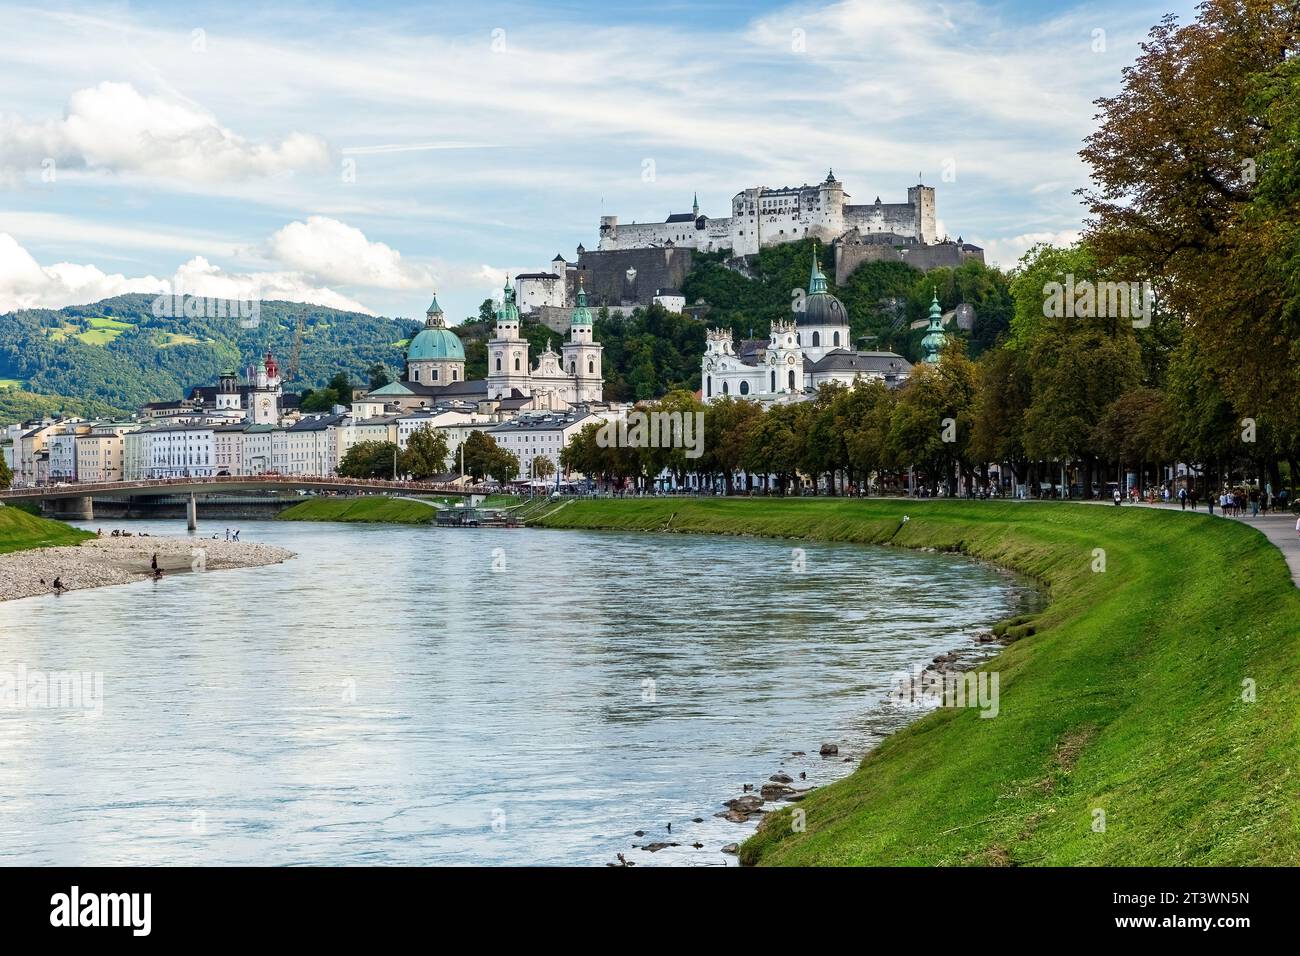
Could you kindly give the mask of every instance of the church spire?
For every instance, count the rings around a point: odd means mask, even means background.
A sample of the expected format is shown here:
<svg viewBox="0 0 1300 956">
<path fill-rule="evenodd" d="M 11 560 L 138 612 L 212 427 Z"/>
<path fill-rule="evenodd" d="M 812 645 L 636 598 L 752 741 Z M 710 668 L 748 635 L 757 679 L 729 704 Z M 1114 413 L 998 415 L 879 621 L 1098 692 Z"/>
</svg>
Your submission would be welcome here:
<svg viewBox="0 0 1300 956">
<path fill-rule="evenodd" d="M 694 216 L 698 217 L 699 213 L 698 194 L 696 191 L 693 195 L 693 200 L 692 211 Z"/>
<path fill-rule="evenodd" d="M 582 277 L 580 274 L 578 278 L 577 306 L 571 314 L 571 326 L 591 326 L 593 321 L 591 312 L 587 305 L 587 300 Z"/>
<path fill-rule="evenodd" d="M 947 340 L 942 325 L 942 310 L 937 297 L 937 289 L 932 286 L 932 300 L 929 310 L 929 325 L 921 343 L 925 353 L 923 361 L 930 365 L 938 364 L 940 360 L 940 353 Z"/>
<path fill-rule="evenodd" d="M 816 240 L 814 240 L 813 247 L 812 264 L 809 282 L 809 286 L 807 291 L 809 295 L 818 294 L 823 294 L 828 292 L 828 281 L 826 276 L 822 272 L 819 267 Z"/>
<path fill-rule="evenodd" d="M 437 300 L 435 291 L 433 299 L 426 311 L 426 322 L 425 324 L 427 328 L 440 328 L 445 326 L 444 313 Z"/>
</svg>

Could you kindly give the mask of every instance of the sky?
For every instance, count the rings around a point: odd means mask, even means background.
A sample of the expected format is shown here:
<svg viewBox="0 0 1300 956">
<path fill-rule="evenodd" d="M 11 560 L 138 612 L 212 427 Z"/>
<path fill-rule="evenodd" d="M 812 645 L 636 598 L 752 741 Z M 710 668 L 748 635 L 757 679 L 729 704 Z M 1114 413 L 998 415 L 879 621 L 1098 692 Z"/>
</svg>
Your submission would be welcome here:
<svg viewBox="0 0 1300 956">
<path fill-rule="evenodd" d="M 205 3 L 0 4 L 0 310 L 83 304 L 128 291 L 304 301 L 390 316 L 421 317 L 434 291 L 453 322 L 470 315 L 514 273 L 546 269 L 557 252 L 572 261 L 579 243 L 595 248 L 601 214 L 644 223 L 689 209 L 695 193 L 705 215 L 729 216 L 731 196 L 744 187 L 818 183 L 832 167 L 854 202 L 901 202 L 918 177 L 935 188 L 940 233 L 984 246 L 988 261 L 1008 268 L 1035 241 L 1073 242 L 1084 218 L 1075 190 L 1088 181 L 1076 151 L 1094 124 L 1094 99 L 1115 93 L 1147 30 L 1168 12 L 1190 20 L 1192 0 L 937 2 L 926 0 L 849 0 L 845 2 L 479 3 L 278 4 L 258 12 Z"/>
</svg>

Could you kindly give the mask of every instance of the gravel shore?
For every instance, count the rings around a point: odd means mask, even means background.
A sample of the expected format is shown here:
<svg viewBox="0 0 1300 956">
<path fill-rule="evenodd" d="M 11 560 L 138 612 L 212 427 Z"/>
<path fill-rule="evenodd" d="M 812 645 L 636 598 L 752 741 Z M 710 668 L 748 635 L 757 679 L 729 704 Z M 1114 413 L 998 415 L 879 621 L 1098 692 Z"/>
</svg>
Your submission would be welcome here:
<svg viewBox="0 0 1300 956">
<path fill-rule="evenodd" d="M 143 537 L 115 538 L 105 536 L 87 541 L 78 546 L 43 548 L 0 555 L 0 601 L 51 593 L 54 579 L 58 576 L 66 590 L 122 584 L 149 578 L 153 573 L 151 564 L 154 554 L 164 575 L 196 571 L 251 567 L 280 563 L 294 556 L 293 552 L 282 548 L 251 542 L 147 536 Z"/>
</svg>

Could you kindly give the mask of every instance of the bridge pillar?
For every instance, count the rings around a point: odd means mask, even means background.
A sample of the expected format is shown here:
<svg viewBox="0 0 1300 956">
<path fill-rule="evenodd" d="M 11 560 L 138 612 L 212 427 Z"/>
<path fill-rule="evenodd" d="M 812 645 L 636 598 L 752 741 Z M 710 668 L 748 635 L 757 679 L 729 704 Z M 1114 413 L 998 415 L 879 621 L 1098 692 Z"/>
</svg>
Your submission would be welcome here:
<svg viewBox="0 0 1300 956">
<path fill-rule="evenodd" d="M 195 494 L 191 492 L 187 504 L 187 530 L 192 531 L 197 530 L 197 503 Z"/>
<path fill-rule="evenodd" d="M 93 500 L 89 495 L 80 497 L 63 499 L 48 499 L 42 502 L 42 511 L 50 516 L 65 520 L 81 520 L 90 521 L 94 520 Z"/>
</svg>

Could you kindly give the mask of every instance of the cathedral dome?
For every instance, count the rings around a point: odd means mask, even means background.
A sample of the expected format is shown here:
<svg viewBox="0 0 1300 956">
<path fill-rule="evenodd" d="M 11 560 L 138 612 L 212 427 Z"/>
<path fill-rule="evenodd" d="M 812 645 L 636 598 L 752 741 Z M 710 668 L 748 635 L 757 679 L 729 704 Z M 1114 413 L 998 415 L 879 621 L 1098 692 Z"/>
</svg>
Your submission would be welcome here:
<svg viewBox="0 0 1300 956">
<path fill-rule="evenodd" d="M 458 361 L 465 361 L 465 356 L 462 344 L 458 337 L 447 328 L 425 327 L 409 343 L 407 354 L 407 361 L 448 359 Z"/>
<path fill-rule="evenodd" d="M 804 299 L 802 310 L 796 310 L 796 326 L 809 326 L 848 325 L 847 311 L 841 301 L 829 291 L 829 284 L 827 278 L 820 270 L 814 249 L 814 256 L 807 294 Z"/>
<path fill-rule="evenodd" d="M 844 325 L 848 323 L 847 311 L 839 299 L 828 292 L 810 294 L 805 298 L 803 311 L 796 315 L 796 326 L 813 326 Z"/>
</svg>

